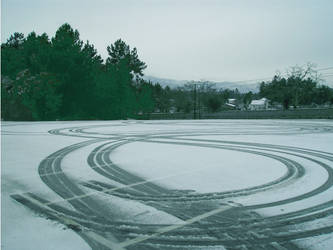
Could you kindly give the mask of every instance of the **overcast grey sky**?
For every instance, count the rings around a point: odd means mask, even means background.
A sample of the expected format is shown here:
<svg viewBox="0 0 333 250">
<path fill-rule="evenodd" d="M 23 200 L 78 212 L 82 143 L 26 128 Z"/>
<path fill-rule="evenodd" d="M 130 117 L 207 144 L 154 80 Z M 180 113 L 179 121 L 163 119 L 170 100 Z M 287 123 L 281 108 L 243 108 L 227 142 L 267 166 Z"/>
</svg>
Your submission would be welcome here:
<svg viewBox="0 0 333 250">
<path fill-rule="evenodd" d="M 137 47 L 140 58 L 147 63 L 146 75 L 175 79 L 198 80 L 234 81 L 270 77 L 278 70 L 284 71 L 287 67 L 297 64 L 302 65 L 308 62 L 316 63 L 320 69 L 333 66 L 333 0 L 191 0 L 46 0 L 2 0 L 1 39 L 4 43 L 13 32 L 21 32 L 26 35 L 33 30 L 39 34 L 46 32 L 51 38 L 59 26 L 67 22 L 74 28 L 79 30 L 82 40 L 88 40 L 95 45 L 98 51 L 104 58 L 107 56 L 106 47 L 120 37 L 132 47 Z M 332 69 L 321 72 L 325 74 L 333 73 Z M 333 82 L 333 76 L 328 76 L 328 81 Z"/>
</svg>

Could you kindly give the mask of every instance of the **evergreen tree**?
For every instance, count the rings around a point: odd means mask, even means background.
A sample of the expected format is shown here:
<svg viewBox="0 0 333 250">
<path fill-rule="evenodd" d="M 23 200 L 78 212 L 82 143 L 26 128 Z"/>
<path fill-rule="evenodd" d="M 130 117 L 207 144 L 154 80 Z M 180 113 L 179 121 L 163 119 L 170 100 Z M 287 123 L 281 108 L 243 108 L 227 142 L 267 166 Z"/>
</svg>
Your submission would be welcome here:
<svg viewBox="0 0 333 250">
<path fill-rule="evenodd" d="M 26 63 L 24 59 L 25 59 L 22 55 L 23 48 L 23 44 L 25 40 L 23 33 L 19 33 L 15 32 L 7 41 L 7 42 L 1 45 L 1 75 L 3 76 L 7 76 L 13 79 L 17 74 L 18 73 L 26 68 Z"/>
<path fill-rule="evenodd" d="M 52 52 L 50 56 L 51 58 L 49 67 L 50 71 L 56 75 L 57 79 L 61 82 L 59 90 L 63 96 L 63 103 L 61 109 L 61 113 L 64 118 L 73 119 L 89 119 L 91 115 L 90 105 L 92 96 L 91 94 L 93 90 L 93 77 L 91 73 L 92 67 L 92 62 L 95 56 L 94 49 L 88 44 L 83 48 L 83 43 L 80 39 L 78 30 L 73 30 L 69 24 L 64 24 L 58 29 L 54 38 L 52 38 Z M 98 61 L 98 57 L 94 60 Z"/>
<path fill-rule="evenodd" d="M 144 113 L 149 113 L 153 111 L 154 109 L 154 102 L 152 98 L 152 85 L 148 83 L 143 82 L 140 87 L 138 95 L 139 111 L 143 112 Z"/>
<path fill-rule="evenodd" d="M 266 97 L 274 102 L 282 103 L 284 109 L 288 109 L 292 104 L 295 108 L 301 105 L 309 105 L 313 103 L 322 104 L 330 102 L 331 98 L 331 92 L 329 87 L 325 86 L 318 86 L 317 81 L 318 81 L 316 72 L 313 69 L 310 63 L 306 68 L 298 67 L 292 67 L 288 73 L 288 77 L 286 78 L 277 75 L 271 80 L 273 81 L 267 83 L 263 82 L 260 85 L 260 91 L 259 93 L 261 97 Z"/>
<path fill-rule="evenodd" d="M 137 78 L 137 79 L 143 76 L 143 70 L 147 67 L 145 63 L 140 60 L 139 59 L 137 53 L 137 49 L 135 48 L 131 50 L 129 46 L 125 42 L 120 39 L 119 39 L 114 43 L 107 47 L 108 54 L 109 56 L 106 61 L 107 64 L 118 64 L 123 60 L 127 61 L 127 65 L 133 78 Z"/>
</svg>

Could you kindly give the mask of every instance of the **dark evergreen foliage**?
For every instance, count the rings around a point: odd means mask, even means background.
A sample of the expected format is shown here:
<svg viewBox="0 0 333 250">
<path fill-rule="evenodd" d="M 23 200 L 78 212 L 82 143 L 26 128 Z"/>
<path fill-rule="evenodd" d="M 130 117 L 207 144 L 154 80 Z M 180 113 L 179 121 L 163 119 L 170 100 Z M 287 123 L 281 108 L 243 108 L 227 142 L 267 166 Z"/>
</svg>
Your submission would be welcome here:
<svg viewBox="0 0 333 250">
<path fill-rule="evenodd" d="M 140 61 L 135 48 L 131 50 L 124 41 L 118 40 L 108 48 L 109 56 L 105 64 L 92 44 L 88 40 L 85 44 L 80 38 L 79 32 L 75 30 L 68 24 L 64 24 L 56 32 L 55 36 L 50 40 L 46 34 L 38 35 L 32 31 L 25 39 L 24 34 L 14 33 L 7 42 L 1 45 L 2 83 L 1 87 L 2 93 L 2 119 L 9 120 L 46 120 L 65 119 L 69 120 L 78 119 L 125 119 L 131 117 L 136 117 L 139 113 L 152 112 L 154 108 L 154 103 L 152 98 L 153 86 L 140 79 L 146 66 L 144 62 Z"/>
<path fill-rule="evenodd" d="M 286 77 L 282 77 L 277 75 L 273 77 L 272 81 L 267 83 L 263 82 L 260 85 L 260 96 L 268 98 L 271 102 L 275 102 L 283 104 L 284 109 L 289 109 L 292 105 L 295 109 L 299 106 L 314 105 L 321 105 L 326 103 L 329 104 L 333 104 L 333 90 L 327 86 L 318 84 L 317 76 L 311 65 L 309 65 L 305 68 L 299 67 L 293 67 L 288 76 Z"/>
<path fill-rule="evenodd" d="M 140 78 L 140 76 L 143 76 L 143 70 L 147 67 L 145 63 L 139 60 L 136 48 L 135 48 L 131 50 L 129 46 L 125 42 L 120 39 L 119 39 L 114 43 L 107 47 L 108 54 L 109 56 L 106 61 L 106 64 L 111 64 L 116 65 L 120 63 L 121 61 L 125 61 L 127 66 L 129 69 L 133 77 Z"/>
</svg>

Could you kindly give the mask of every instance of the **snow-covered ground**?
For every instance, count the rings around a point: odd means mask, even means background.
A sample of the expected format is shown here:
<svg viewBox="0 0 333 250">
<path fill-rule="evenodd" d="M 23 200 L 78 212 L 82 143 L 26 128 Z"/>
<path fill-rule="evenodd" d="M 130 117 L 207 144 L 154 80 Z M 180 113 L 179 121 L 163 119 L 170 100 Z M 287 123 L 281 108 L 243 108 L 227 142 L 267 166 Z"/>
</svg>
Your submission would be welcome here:
<svg viewBox="0 0 333 250">
<path fill-rule="evenodd" d="M 70 230 L 64 230 L 63 226 L 34 214 L 31 210 L 19 203 L 10 197 L 11 194 L 30 192 L 35 192 L 39 194 L 45 195 L 51 199 L 58 199 L 57 195 L 46 187 L 38 175 L 38 168 L 39 162 L 53 152 L 66 146 L 84 140 L 80 138 L 62 137 L 53 136 L 47 133 L 48 129 L 56 128 L 64 125 L 61 123 L 26 123 L 2 122 L 1 150 L 1 230 L 2 234 L 1 249 L 25 249 L 29 250 L 42 249 L 59 249 L 59 242 L 62 249 L 91 249 L 77 234 Z"/>
<path fill-rule="evenodd" d="M 32 193 L 47 200 L 51 204 L 58 204 L 68 209 L 75 208 L 61 196 L 48 187 L 42 179 L 39 172 L 39 163 L 53 153 L 74 144 L 91 141 L 86 145 L 65 154 L 61 162 L 61 171 L 89 197 L 93 197 L 106 206 L 105 210 L 111 218 L 118 218 L 129 223 L 167 225 L 186 223 L 176 216 L 145 203 L 115 195 L 111 196 L 100 192 L 82 185 L 94 181 L 111 185 L 117 190 L 130 185 L 111 180 L 87 163 L 87 158 L 99 145 L 101 151 L 111 146 L 105 155 L 117 166 L 149 183 L 155 184 L 167 190 L 186 190 L 195 195 L 213 194 L 218 195 L 236 193 L 222 199 L 222 203 L 230 201 L 246 207 L 253 207 L 253 211 L 265 217 L 284 215 L 321 205 L 332 200 L 333 194 L 331 175 L 333 147 L 333 121 L 329 120 L 215 120 L 139 121 L 130 120 L 126 121 L 44 122 L 2 122 L 1 135 L 1 225 L 2 232 L 1 249 L 88 249 L 92 248 L 78 234 L 59 223 L 51 220 L 16 201 L 10 195 Z M 314 249 L 333 249 L 333 233 L 325 231 L 326 234 L 293 239 L 299 246 Z M 294 227 L 297 232 L 332 227 L 333 221 L 331 216 L 325 216 L 318 220 L 303 221 Z M 331 210 L 331 205 L 298 214 L 298 217 Z"/>
<path fill-rule="evenodd" d="M 147 179 L 159 178 L 158 183 L 165 186 L 173 189 L 190 190 L 194 190 L 201 193 L 216 192 L 221 192 L 261 185 L 279 178 L 285 174 L 286 170 L 285 166 L 280 162 L 261 156 L 233 151 L 214 148 L 203 148 L 192 146 L 161 144 L 142 142 L 133 142 L 117 149 L 112 153 L 111 158 L 113 162 L 135 174 L 144 176 Z"/>
</svg>

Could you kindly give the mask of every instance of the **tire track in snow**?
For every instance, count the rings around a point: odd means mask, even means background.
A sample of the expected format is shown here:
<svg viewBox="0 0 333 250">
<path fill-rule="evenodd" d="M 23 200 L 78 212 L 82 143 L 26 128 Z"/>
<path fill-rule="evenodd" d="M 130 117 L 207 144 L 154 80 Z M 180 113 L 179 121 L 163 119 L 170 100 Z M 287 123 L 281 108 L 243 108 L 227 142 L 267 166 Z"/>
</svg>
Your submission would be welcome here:
<svg viewBox="0 0 333 250">
<path fill-rule="evenodd" d="M 157 235 L 158 225 L 147 225 L 126 223 L 112 219 L 103 221 L 103 213 L 97 213 L 97 217 L 102 218 L 95 221 L 80 216 L 88 211 L 94 214 L 101 208 L 96 205 L 97 201 L 89 197 L 99 193 L 86 194 L 72 180 L 61 174 L 61 159 L 73 151 L 85 146 L 84 144 L 77 147 L 73 146 L 61 151 L 42 162 L 40 171 L 41 177 L 47 185 L 72 205 L 79 212 L 76 216 L 71 215 L 74 221 L 77 220 L 79 224 L 104 238 L 103 230 L 113 232 L 124 244 L 134 238 L 151 237 L 127 247 L 137 249 L 158 248 L 162 246 L 166 248 L 170 247 L 183 249 L 193 246 L 215 246 L 222 245 L 231 249 L 237 247 L 256 248 L 265 247 L 275 249 L 280 246 L 292 249 L 298 248 L 289 242 L 293 240 L 332 232 L 332 225 L 305 231 L 280 233 L 280 228 L 285 227 L 290 223 L 298 224 L 329 216 L 332 212 L 332 201 L 294 212 L 265 218 L 253 214 L 251 210 L 263 207 L 276 206 L 315 196 L 332 187 L 331 166 L 320 161 L 320 159 L 332 161 L 331 153 L 307 149 L 276 145 L 235 142 L 224 142 L 212 140 L 177 138 L 182 136 L 197 135 L 214 135 L 206 130 L 178 131 L 166 131 L 132 134 L 109 134 L 94 132 L 88 132 L 84 130 L 110 126 L 107 123 L 99 126 L 92 126 L 74 127 L 49 131 L 52 134 L 81 137 L 106 141 L 103 147 L 97 147 L 95 153 L 88 156 L 88 161 L 95 171 L 102 175 L 111 178 L 118 178 L 119 183 L 126 185 L 138 192 L 129 192 L 126 188 L 118 189 L 124 191 L 117 193 L 117 188 L 110 194 L 122 196 L 126 199 L 130 198 L 154 206 L 171 213 L 178 214 L 188 220 L 209 212 L 215 210 L 219 200 L 227 198 L 222 195 L 217 197 L 212 194 L 197 194 L 168 190 L 125 171 L 112 163 L 109 154 L 116 146 L 108 146 L 108 140 L 122 140 L 126 143 L 137 141 L 148 141 L 154 139 L 156 143 L 164 143 L 160 139 L 168 139 L 177 140 L 175 144 L 198 146 L 203 143 L 208 147 L 215 147 L 226 150 L 236 150 L 240 152 L 258 153 L 264 156 L 273 155 L 273 159 L 287 162 L 291 166 L 288 172 L 294 172 L 281 184 L 286 185 L 293 179 L 302 177 L 303 165 L 286 157 L 281 157 L 274 153 L 297 156 L 313 162 L 327 170 L 329 176 L 326 182 L 318 188 L 300 196 L 270 203 L 231 209 L 196 221 L 183 227 L 174 227 L 170 225 L 160 225 L 160 228 L 174 228 Z M 301 133 L 326 132 L 331 128 L 323 127 L 316 130 L 307 125 Z M 267 185 L 256 190 L 261 192 L 278 186 L 280 180 L 278 178 L 276 183 Z M 232 193 L 233 197 L 252 194 L 249 189 L 247 194 L 240 191 Z M 276 134 L 283 134 L 294 133 L 295 129 L 290 130 L 286 129 Z M 55 210 L 63 210 L 52 201 L 47 203 L 48 206 L 55 206 Z M 165 209 L 168 204 L 178 204 L 172 209 Z M 218 134 L 230 134 L 230 132 L 221 130 Z M 260 134 L 260 132 L 252 131 L 248 134 Z M 274 130 L 262 133 L 274 134 Z M 96 243 L 89 242 L 96 249 Z M 201 239 L 197 239 L 194 235 L 200 235 Z M 237 216 L 241 216 L 242 220 L 237 220 Z M 229 218 L 229 225 L 226 221 L 225 217 Z M 142 197 L 149 198 L 141 201 Z M 101 183 L 95 183 L 95 187 Z M 198 210 L 192 212 L 192 208 Z M 65 210 L 65 214 L 71 212 Z M 234 224 L 230 224 L 233 219 Z"/>
</svg>

